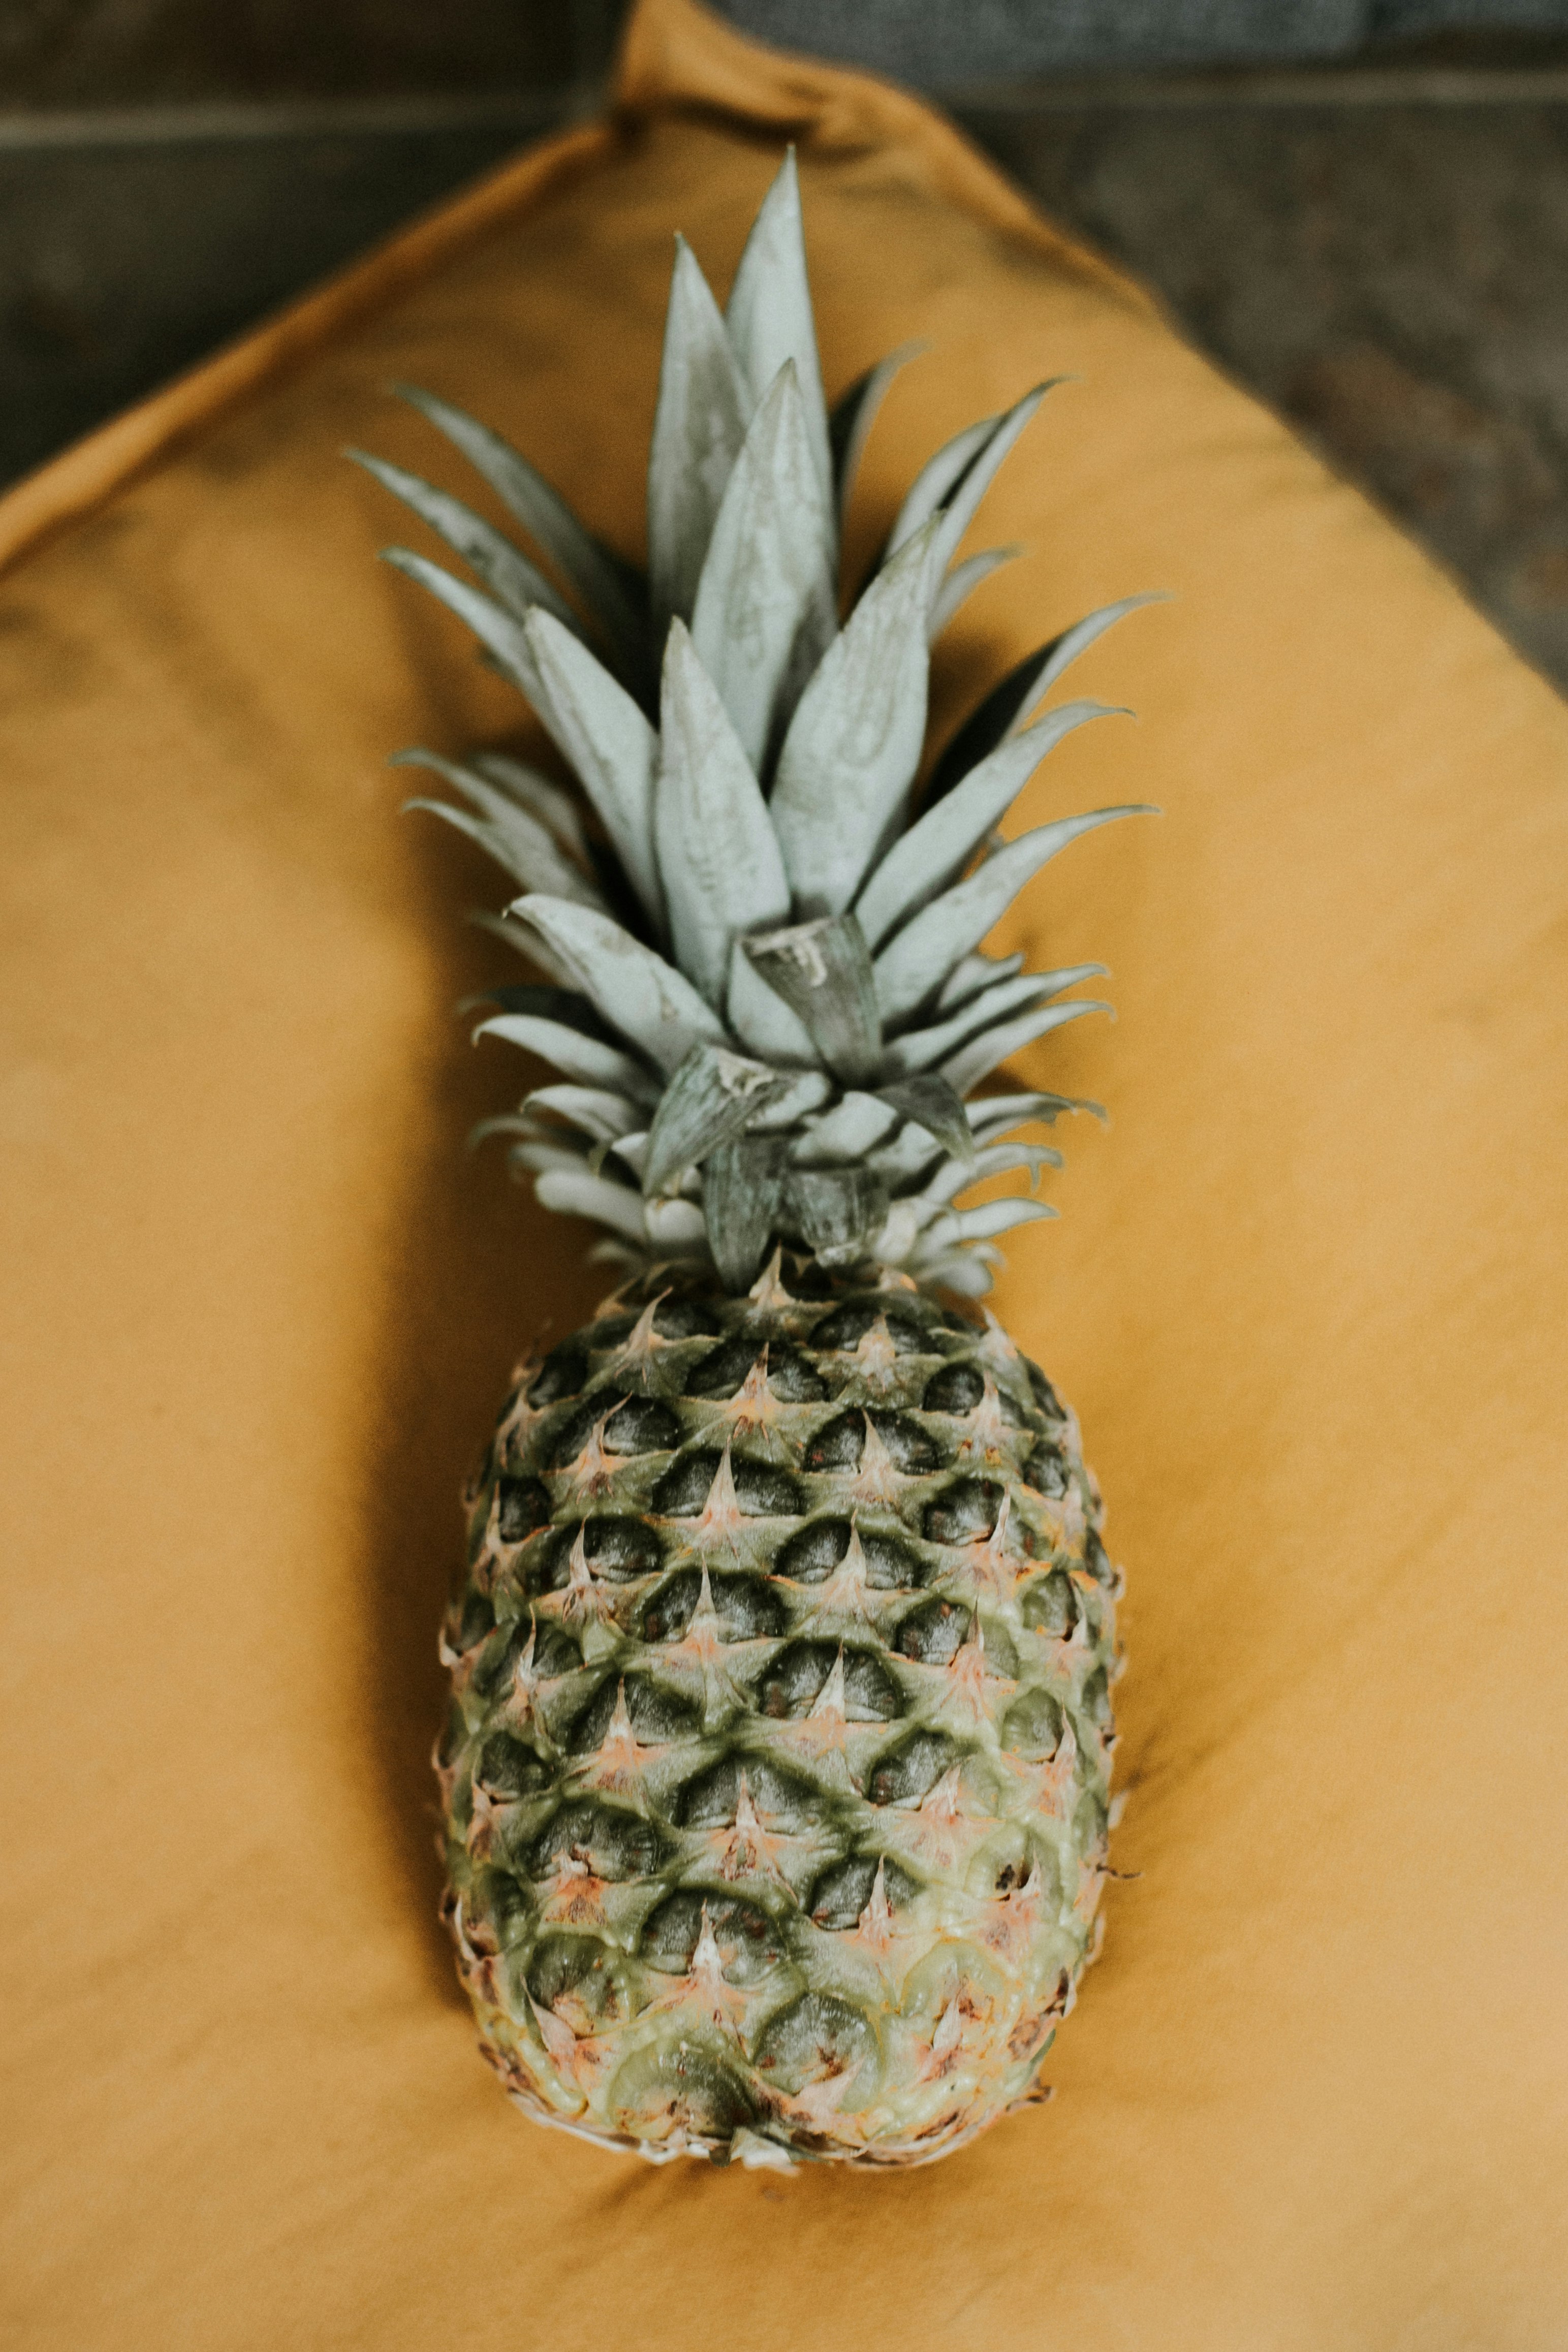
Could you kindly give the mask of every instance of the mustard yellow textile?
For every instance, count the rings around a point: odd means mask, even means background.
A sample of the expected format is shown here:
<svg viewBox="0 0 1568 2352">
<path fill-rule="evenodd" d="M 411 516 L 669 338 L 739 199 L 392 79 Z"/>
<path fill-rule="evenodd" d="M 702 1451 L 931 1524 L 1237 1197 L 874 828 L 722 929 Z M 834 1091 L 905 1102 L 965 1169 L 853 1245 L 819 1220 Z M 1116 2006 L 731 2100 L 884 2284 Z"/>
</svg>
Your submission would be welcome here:
<svg viewBox="0 0 1568 2352">
<path fill-rule="evenodd" d="M 4 757 L 4 1752 L 1 2341 L 38 2352 L 342 2347 L 621 2352 L 1554 2352 L 1568 2341 L 1568 715 L 1423 557 L 1173 337 L 1144 298 L 1044 226 L 945 127 L 876 84 L 751 49 L 678 0 L 647 0 L 626 58 L 624 115 L 531 159 L 0 505 Z M 855 537 L 862 548 L 937 438 L 1047 373 L 1069 373 L 988 500 L 984 528 L 1034 551 L 974 598 L 941 663 L 946 717 L 1050 629 L 1132 589 L 1173 590 L 1085 659 L 1079 686 L 1143 714 L 1076 737 L 1037 778 L 1026 819 L 1147 794 L 1166 817 L 1090 837 L 1030 891 L 1013 936 L 1058 963 L 1102 954 L 1121 1011 L 1030 1055 L 1030 1074 L 1112 1100 L 1113 1129 L 1073 1131 L 1059 1225 L 1015 1237 L 1000 1310 L 1079 1405 L 1130 1580 L 1121 1832 L 1106 1953 L 1050 2063 L 1060 2095 L 942 2166 L 902 2178 L 740 2176 L 617 2159 L 520 2120 L 480 2063 L 437 1926 L 426 1755 L 439 1706 L 433 1632 L 458 1533 L 454 1496 L 515 1350 L 597 1296 L 581 1245 L 458 1142 L 518 1082 L 503 1052 L 469 1053 L 450 1006 L 496 964 L 459 919 L 496 882 L 459 841 L 399 817 L 388 751 L 527 730 L 448 619 L 372 559 L 395 520 L 341 444 L 442 469 L 440 450 L 379 388 L 411 376 L 510 430 L 608 535 L 634 549 L 671 233 L 679 225 L 722 286 L 786 132 L 798 139 L 830 391 L 904 337 L 930 339 L 877 428 Z"/>
</svg>

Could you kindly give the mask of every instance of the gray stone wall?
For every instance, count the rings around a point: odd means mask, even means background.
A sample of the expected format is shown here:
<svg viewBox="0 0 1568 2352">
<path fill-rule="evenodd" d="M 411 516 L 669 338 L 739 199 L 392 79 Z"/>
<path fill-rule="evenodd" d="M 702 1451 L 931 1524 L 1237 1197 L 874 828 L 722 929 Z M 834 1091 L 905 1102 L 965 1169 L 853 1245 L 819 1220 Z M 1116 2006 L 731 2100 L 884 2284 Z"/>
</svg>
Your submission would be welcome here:
<svg viewBox="0 0 1568 2352">
<path fill-rule="evenodd" d="M 735 25 L 777 43 L 859 63 L 924 86 L 949 87 L 1012 75 L 1037 76 L 1058 70 L 1173 67 L 1242 61 L 1321 59 L 1346 56 L 1368 46 L 1481 26 L 1515 33 L 1568 30 L 1568 0 L 950 0 L 946 6 L 926 0 L 722 0 L 716 3 Z"/>
<path fill-rule="evenodd" d="M 0 0 L 0 110 L 222 99 L 545 89 L 594 79 L 606 66 L 626 0 Z M 1485 27 L 1509 34 L 1568 33 L 1568 0 L 711 0 L 737 26 L 776 42 L 863 64 L 933 89 L 1055 71 L 1342 57 L 1363 47 Z"/>
<path fill-rule="evenodd" d="M 603 69 L 620 13 L 619 0 L 0 0 L 0 110 L 27 105 L 116 105 L 222 98 L 401 94 L 500 87 L 522 89 L 562 84 Z"/>
</svg>

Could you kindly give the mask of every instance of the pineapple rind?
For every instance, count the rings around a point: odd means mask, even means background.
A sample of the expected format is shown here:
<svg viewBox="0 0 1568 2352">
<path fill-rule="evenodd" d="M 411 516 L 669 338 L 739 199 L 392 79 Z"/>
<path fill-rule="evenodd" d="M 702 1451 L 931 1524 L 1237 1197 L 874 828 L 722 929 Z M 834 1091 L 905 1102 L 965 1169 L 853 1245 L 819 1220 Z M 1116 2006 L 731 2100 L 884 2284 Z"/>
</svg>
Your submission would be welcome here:
<svg viewBox="0 0 1568 2352">
<path fill-rule="evenodd" d="M 692 1284 L 618 1294 L 584 1330 L 520 1372 L 468 1498 L 468 1569 L 443 1636 L 454 1700 L 437 1762 L 447 1808 L 447 1915 L 490 2060 L 531 2114 L 644 2156 L 891 2164 L 933 2159 L 1039 2090 L 1038 2069 L 1092 1948 L 1106 1860 L 1117 1579 L 1100 1539 L 1103 1511 L 1070 1413 L 994 1320 L 972 1322 L 896 1274 L 832 1275 L 775 1260 L 746 1298 Z"/>
</svg>

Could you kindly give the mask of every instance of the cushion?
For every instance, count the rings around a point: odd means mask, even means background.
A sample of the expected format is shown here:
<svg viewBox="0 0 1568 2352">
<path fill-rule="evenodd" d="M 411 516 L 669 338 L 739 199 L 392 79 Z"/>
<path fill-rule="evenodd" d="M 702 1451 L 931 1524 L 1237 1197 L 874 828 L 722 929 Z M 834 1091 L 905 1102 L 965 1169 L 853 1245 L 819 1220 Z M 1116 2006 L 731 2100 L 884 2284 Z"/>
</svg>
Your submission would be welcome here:
<svg viewBox="0 0 1568 2352">
<path fill-rule="evenodd" d="M 755 48 L 682 0 L 644 0 L 628 36 L 616 113 L 537 152 L 33 481 L 1 506 L 5 1235 L 4 1472 L 6 2077 L 0 2311 L 27 2347 L 984 2347 L 1544 2348 L 1568 2309 L 1568 2013 L 1563 1168 L 1568 1164 L 1568 717 L 1432 563 L 1177 338 L 1147 297 L 1040 220 L 948 127 L 890 89 Z M 383 387 L 412 378 L 510 432 L 609 538 L 634 553 L 673 230 L 725 281 L 786 136 L 797 140 L 830 390 L 911 334 L 929 341 L 876 428 L 854 536 L 863 552 L 938 438 L 1047 374 L 1067 376 L 988 499 L 983 528 L 1031 551 L 976 595 L 941 657 L 937 729 L 1051 630 L 1131 590 L 1172 591 L 1093 648 L 1074 687 L 1142 713 L 1075 737 L 1036 777 L 1020 821 L 1146 795 L 1164 819 L 1093 835 L 1029 892 L 1007 938 L 1057 964 L 1102 957 L 1120 1008 L 1026 1056 L 1028 1076 L 1111 1101 L 1110 1131 L 1076 1123 L 1057 1224 L 1015 1236 L 997 1308 L 1079 1407 L 1128 1579 L 1119 1837 L 1105 1953 L 1048 2066 L 1058 2095 L 940 2166 L 895 2177 L 647 2168 L 520 2120 L 480 2063 L 439 1926 L 426 1755 L 441 1706 L 434 1628 L 458 1545 L 458 1491 L 518 1351 L 595 1302 L 586 1231 L 549 1219 L 460 1139 L 517 1084 L 500 1050 L 468 1051 L 452 1005 L 497 968 L 461 912 L 496 884 L 460 839 L 399 814 L 394 747 L 531 740 L 529 718 L 444 614 L 374 558 L 395 520 L 343 443 L 442 471 L 440 448 Z"/>
</svg>

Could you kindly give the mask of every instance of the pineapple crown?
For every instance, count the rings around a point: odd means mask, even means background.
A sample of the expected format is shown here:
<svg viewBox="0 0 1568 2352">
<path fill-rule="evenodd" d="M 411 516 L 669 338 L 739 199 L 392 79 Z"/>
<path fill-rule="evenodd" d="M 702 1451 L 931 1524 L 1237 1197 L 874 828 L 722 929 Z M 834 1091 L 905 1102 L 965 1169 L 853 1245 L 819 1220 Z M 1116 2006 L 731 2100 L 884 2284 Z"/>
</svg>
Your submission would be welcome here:
<svg viewBox="0 0 1568 2352">
<path fill-rule="evenodd" d="M 472 837 L 522 889 L 501 915 L 479 918 L 547 978 L 495 989 L 478 1031 L 528 1049 L 561 1074 L 477 1133 L 502 1133 L 543 1203 L 607 1227 L 600 1253 L 637 1262 L 710 1261 L 730 1290 L 743 1290 L 780 1239 L 834 1266 L 872 1260 L 970 1296 L 987 1289 L 1000 1232 L 1054 1212 L 1032 1194 L 1040 1171 L 1061 1155 L 1020 1133 L 1088 1104 L 1037 1090 L 968 1095 L 1024 1045 L 1104 1005 L 1067 993 L 1102 965 L 1032 972 L 980 945 L 1021 887 L 1068 841 L 1135 808 L 1100 808 L 1003 841 L 997 824 L 1046 752 L 1107 706 L 1074 700 L 1025 723 L 1072 660 L 1143 596 L 1104 607 L 1040 647 L 987 695 L 942 753 L 918 802 L 931 642 L 973 588 L 1016 549 L 954 557 L 983 496 L 1050 385 L 956 435 L 914 479 L 869 578 L 839 624 L 839 527 L 869 427 L 908 348 L 867 373 L 829 410 L 823 397 L 793 152 L 759 209 L 722 313 L 693 254 L 678 237 L 649 461 L 647 576 L 590 534 L 538 470 L 488 427 L 426 392 L 398 388 L 481 474 L 552 572 L 455 497 L 371 455 L 351 453 L 448 544 L 481 586 L 401 547 L 386 556 L 468 625 L 493 667 L 521 689 L 580 785 L 581 796 L 509 755 L 397 755 L 440 776 L 462 802 L 415 801 Z M 1023 1170 L 1030 1191 L 961 1208 L 956 1198 L 981 1179 Z"/>
</svg>

